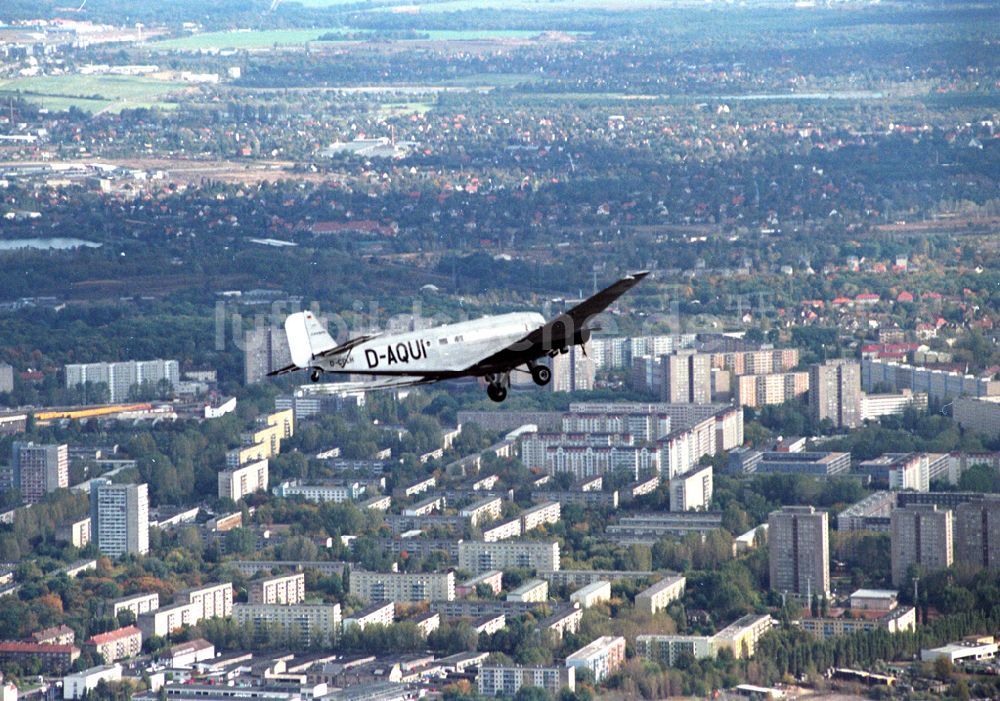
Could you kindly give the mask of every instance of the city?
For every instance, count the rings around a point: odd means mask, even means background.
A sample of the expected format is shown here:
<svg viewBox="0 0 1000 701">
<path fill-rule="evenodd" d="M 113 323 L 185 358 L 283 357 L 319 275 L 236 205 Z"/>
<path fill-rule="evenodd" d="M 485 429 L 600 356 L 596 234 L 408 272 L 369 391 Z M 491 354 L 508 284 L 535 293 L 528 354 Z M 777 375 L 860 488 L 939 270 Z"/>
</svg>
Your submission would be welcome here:
<svg viewBox="0 0 1000 701">
<path fill-rule="evenodd" d="M 279 701 L 741 699 L 1000 698 L 1000 264 L 997 245 L 1000 130 L 999 8 L 970 2 L 532 2 L 509 0 L 114 3 L 5 2 L 0 11 L 0 657 L 2 700 Z M 529 365 L 513 370 L 501 405 L 478 377 L 370 391 L 361 378 L 274 374 L 293 363 L 283 319 L 304 309 L 340 344 L 520 311 L 554 319 L 631 270 L 651 275 L 594 319 L 593 330 L 545 358 L 552 380 L 540 387 Z"/>
</svg>

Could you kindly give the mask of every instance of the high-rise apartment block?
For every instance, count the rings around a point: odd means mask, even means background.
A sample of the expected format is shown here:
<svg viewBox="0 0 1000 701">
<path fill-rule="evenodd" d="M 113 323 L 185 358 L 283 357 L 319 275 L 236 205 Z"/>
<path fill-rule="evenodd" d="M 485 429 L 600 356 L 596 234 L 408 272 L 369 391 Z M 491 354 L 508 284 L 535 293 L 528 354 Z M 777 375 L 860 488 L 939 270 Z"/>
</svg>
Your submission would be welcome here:
<svg viewBox="0 0 1000 701">
<path fill-rule="evenodd" d="M 157 390 L 165 385 L 172 390 L 180 381 L 178 360 L 155 359 L 147 361 L 106 362 L 83 364 L 68 364 L 65 368 L 67 389 L 75 389 L 82 385 L 106 385 L 108 389 L 108 401 L 115 403 L 129 400 L 133 395 L 134 388 L 146 388 Z"/>
<path fill-rule="evenodd" d="M 861 372 L 859 363 L 843 360 L 829 360 L 823 364 L 811 366 L 809 373 L 809 398 L 810 412 L 816 421 L 830 420 L 836 428 L 854 428 L 860 425 L 862 412 L 861 399 Z"/>
<path fill-rule="evenodd" d="M 285 333 L 283 328 L 258 327 L 247 331 L 244 337 L 245 363 L 245 383 L 250 384 L 260 381 L 270 372 L 291 365 L 291 355 Z"/>
<path fill-rule="evenodd" d="M 770 587 L 772 591 L 793 594 L 809 599 L 813 595 L 828 595 L 830 590 L 828 516 L 826 512 L 818 511 L 813 506 L 785 506 L 769 515 L 768 526 L 770 573 Z"/>
<path fill-rule="evenodd" d="M 953 511 L 941 509 L 935 504 L 909 504 L 893 511 L 890 517 L 892 584 L 897 587 L 905 584 L 908 568 L 915 566 L 924 573 L 949 567 L 953 561 Z"/>
<path fill-rule="evenodd" d="M 13 369 L 11 365 L 4 363 L 0 363 L 0 393 L 8 393 L 13 391 Z"/>
<path fill-rule="evenodd" d="M 68 487 L 68 445 L 37 445 L 33 443 L 14 442 L 12 448 L 12 486 L 20 491 L 22 499 L 27 503 L 35 503 L 41 501 L 45 495 L 57 489 Z"/>
<path fill-rule="evenodd" d="M 809 372 L 786 372 L 749 375 L 741 375 L 734 378 L 733 385 L 735 392 L 736 403 L 742 406 L 754 408 L 766 405 L 775 405 L 806 397 L 809 390 Z"/>
<path fill-rule="evenodd" d="M 662 383 L 660 387 L 660 399 L 665 402 L 676 403 L 710 404 L 711 400 L 711 359 L 709 355 L 690 351 L 679 351 L 662 357 Z"/>
<path fill-rule="evenodd" d="M 113 557 L 128 554 L 138 555 L 145 554 L 149 549 L 148 489 L 146 484 L 115 484 L 108 480 L 99 478 L 91 481 L 90 500 L 92 539 L 102 553 Z"/>
<path fill-rule="evenodd" d="M 553 392 L 566 391 L 589 390 L 594 388 L 596 368 L 595 363 L 588 351 L 589 344 L 570 346 L 566 353 L 561 353 L 551 358 L 552 379 L 549 387 Z"/>
<path fill-rule="evenodd" d="M 734 376 L 751 375 L 759 375 L 775 373 L 783 373 L 795 367 L 799 361 L 799 349 L 773 349 L 711 353 L 711 367 L 730 371 Z"/>
<path fill-rule="evenodd" d="M 954 557 L 957 562 L 976 568 L 984 568 L 995 569 L 1000 568 L 1000 497 L 993 495 L 985 495 L 981 498 L 960 504 L 956 507 L 954 519 Z"/>
</svg>

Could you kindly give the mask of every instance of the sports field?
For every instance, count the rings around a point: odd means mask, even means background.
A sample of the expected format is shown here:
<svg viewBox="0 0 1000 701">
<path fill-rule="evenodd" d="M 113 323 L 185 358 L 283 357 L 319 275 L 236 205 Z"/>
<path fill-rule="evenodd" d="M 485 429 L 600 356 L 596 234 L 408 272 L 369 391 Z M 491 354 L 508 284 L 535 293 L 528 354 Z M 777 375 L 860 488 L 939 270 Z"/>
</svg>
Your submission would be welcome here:
<svg viewBox="0 0 1000 701">
<path fill-rule="evenodd" d="M 74 107 L 90 113 L 107 112 L 117 113 L 123 109 L 148 108 L 157 107 L 169 110 L 177 105 L 169 100 L 169 94 L 177 91 L 177 84 L 144 77 L 101 75 L 61 75 L 0 80 L 0 93 L 17 93 L 25 99 L 53 111 L 64 111 Z"/>
</svg>

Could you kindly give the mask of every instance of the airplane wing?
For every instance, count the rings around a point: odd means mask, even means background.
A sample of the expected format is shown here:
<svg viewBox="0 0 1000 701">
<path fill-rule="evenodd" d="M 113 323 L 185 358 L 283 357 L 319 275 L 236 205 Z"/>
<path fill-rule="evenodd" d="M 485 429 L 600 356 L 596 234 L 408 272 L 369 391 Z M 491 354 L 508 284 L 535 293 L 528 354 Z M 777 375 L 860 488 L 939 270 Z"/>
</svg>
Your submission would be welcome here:
<svg viewBox="0 0 1000 701">
<path fill-rule="evenodd" d="M 434 383 L 444 378 L 429 376 L 409 376 L 401 375 L 369 381 L 345 382 L 338 382 L 332 385 L 338 390 L 349 391 L 370 391 L 415 386 Z"/>
<path fill-rule="evenodd" d="M 476 363 L 465 371 L 470 374 L 481 374 L 514 368 L 530 360 L 535 360 L 552 351 L 572 345 L 575 339 L 583 335 L 590 336 L 587 324 L 592 318 L 605 310 L 615 301 L 648 275 L 648 271 L 640 271 L 626 276 L 540 327 L 536 328 L 526 336 L 498 352 Z"/>
</svg>

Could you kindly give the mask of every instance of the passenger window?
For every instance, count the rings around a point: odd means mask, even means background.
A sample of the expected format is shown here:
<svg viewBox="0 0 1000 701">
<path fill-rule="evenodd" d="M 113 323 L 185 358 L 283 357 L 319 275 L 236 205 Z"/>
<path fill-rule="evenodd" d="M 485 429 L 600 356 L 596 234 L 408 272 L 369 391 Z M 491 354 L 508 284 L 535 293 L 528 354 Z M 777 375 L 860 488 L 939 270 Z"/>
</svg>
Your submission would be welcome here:
<svg viewBox="0 0 1000 701">
<path fill-rule="evenodd" d="M 456 336 L 454 340 L 456 341 L 454 342 L 462 342 L 463 340 L 463 336 Z"/>
<path fill-rule="evenodd" d="M 446 338 L 443 338 L 439 339 L 439 344 L 442 345 L 447 345 L 448 343 L 448 339 Z"/>
</svg>

